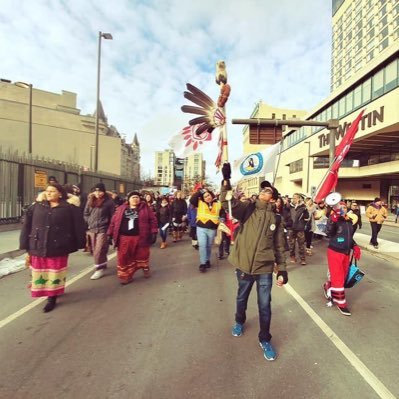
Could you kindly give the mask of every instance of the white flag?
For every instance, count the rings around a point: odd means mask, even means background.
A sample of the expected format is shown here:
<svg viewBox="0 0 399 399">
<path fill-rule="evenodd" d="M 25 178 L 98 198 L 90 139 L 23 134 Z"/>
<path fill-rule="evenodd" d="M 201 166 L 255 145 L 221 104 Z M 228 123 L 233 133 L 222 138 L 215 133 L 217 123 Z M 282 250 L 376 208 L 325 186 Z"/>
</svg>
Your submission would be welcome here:
<svg viewBox="0 0 399 399">
<path fill-rule="evenodd" d="M 181 132 L 171 138 L 168 144 L 172 148 L 176 155 L 183 158 L 193 153 L 202 151 L 206 141 L 210 141 L 212 138 L 212 134 L 206 131 L 198 135 L 196 133 L 196 129 L 201 125 L 195 125 L 193 126 L 187 126 L 183 128 Z"/>
</svg>

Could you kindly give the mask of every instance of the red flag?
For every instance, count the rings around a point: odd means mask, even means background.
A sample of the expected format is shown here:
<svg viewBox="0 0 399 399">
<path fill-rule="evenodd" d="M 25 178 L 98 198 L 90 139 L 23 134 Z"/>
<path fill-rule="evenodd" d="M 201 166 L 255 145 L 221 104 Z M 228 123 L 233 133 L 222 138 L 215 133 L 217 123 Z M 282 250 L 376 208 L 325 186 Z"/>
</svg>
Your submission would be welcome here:
<svg viewBox="0 0 399 399">
<path fill-rule="evenodd" d="M 326 178 L 316 194 L 314 198 L 314 202 L 318 203 L 319 202 L 325 198 L 333 189 L 336 185 L 338 180 L 338 171 L 336 170 L 330 170 Z"/>
<path fill-rule="evenodd" d="M 334 161 L 329 170 L 327 176 L 319 188 L 314 198 L 314 202 L 318 202 L 325 198 L 335 187 L 337 183 L 338 179 L 338 172 L 341 164 L 348 152 L 356 134 L 358 130 L 359 124 L 363 116 L 364 111 L 363 109 L 360 113 L 350 126 L 339 145 L 336 148 Z"/>
<path fill-rule="evenodd" d="M 336 148 L 335 153 L 335 159 L 331 169 L 338 170 L 343 160 L 347 154 L 358 130 L 359 124 L 363 116 L 364 108 L 357 117 L 351 124 L 349 128 L 343 138 L 339 144 Z"/>
</svg>

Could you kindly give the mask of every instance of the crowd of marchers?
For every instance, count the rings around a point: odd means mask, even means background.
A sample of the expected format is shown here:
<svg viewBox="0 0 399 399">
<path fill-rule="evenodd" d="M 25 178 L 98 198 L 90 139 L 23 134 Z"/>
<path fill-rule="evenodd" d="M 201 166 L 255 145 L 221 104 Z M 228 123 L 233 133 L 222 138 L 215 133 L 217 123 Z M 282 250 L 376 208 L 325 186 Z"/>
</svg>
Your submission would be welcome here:
<svg viewBox="0 0 399 399">
<path fill-rule="evenodd" d="M 222 168 L 223 180 L 218 195 L 198 183 L 187 199 L 180 190 L 168 195 L 143 191 L 131 191 L 123 199 L 114 191 L 107 191 L 104 183 L 98 182 L 88 194 L 81 193 L 79 185 L 62 185 L 50 178 L 46 188 L 26 211 L 20 238 L 20 248 L 28 252 L 27 262 L 31 271 L 31 297 L 48 297 L 44 312 L 52 311 L 56 306 L 58 297 L 64 294 L 69 254 L 81 249 L 93 257 L 93 273 L 90 278 L 95 281 L 107 274 L 109 246 L 113 245 L 117 251 L 117 277 L 122 285 L 131 284 L 137 271 L 142 270 L 145 279 L 151 277 L 150 252 L 159 235 L 160 249 L 164 250 L 182 240 L 185 233 L 189 233 L 192 248 L 199 251 L 199 272 L 204 273 L 212 267 L 211 254 L 213 245 L 217 244 L 219 260 L 228 255 L 228 260 L 234 268 L 237 281 L 235 319 L 231 331 L 232 336 L 239 337 L 244 335 L 248 298 L 255 283 L 258 299 L 259 325 L 259 344 L 266 360 L 273 360 L 278 356 L 271 342 L 271 292 L 274 274 L 279 288 L 288 282 L 287 261 L 304 266 L 310 261 L 313 251 L 313 241 L 327 239 L 328 280 L 323 284 L 323 293 L 343 315 L 351 316 L 345 297 L 345 282 L 351 258 L 359 259 L 361 254 L 353 236 L 356 230 L 362 228 L 362 216 L 356 201 L 342 201 L 330 207 L 323 201 L 318 203 L 297 193 L 281 196 L 277 188 L 265 180 L 259 187 L 259 192 L 248 197 L 230 186 L 231 170 L 228 163 Z M 372 232 L 370 243 L 378 249 L 378 234 L 387 216 L 387 212 L 379 197 L 367 207 L 365 215 L 370 223 Z"/>
</svg>

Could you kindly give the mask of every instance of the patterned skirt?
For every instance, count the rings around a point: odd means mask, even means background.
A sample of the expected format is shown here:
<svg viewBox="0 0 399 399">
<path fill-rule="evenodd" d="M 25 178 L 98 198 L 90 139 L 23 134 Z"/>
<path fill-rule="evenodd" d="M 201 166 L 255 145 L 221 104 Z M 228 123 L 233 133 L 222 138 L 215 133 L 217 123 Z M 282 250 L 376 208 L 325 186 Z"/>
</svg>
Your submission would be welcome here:
<svg viewBox="0 0 399 399">
<path fill-rule="evenodd" d="M 48 297 L 57 296 L 64 293 L 66 278 L 68 255 L 64 256 L 54 257 L 43 257 L 31 256 L 31 270 L 32 274 L 31 297 L 41 297 L 45 296 Z"/>
</svg>

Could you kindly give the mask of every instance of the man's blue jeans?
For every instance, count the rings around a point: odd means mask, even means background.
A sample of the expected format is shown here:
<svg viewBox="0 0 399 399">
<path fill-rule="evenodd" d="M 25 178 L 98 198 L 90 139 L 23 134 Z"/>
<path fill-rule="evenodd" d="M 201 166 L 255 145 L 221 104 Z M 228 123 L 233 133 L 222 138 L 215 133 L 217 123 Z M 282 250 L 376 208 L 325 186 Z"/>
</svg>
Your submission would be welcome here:
<svg viewBox="0 0 399 399">
<path fill-rule="evenodd" d="M 199 248 L 200 264 L 204 265 L 208 261 L 210 261 L 211 255 L 211 251 L 212 247 L 216 234 L 216 229 L 210 229 L 197 226 L 197 236 Z"/>
<path fill-rule="evenodd" d="M 272 337 L 270 333 L 271 315 L 271 300 L 272 278 L 272 273 L 267 274 L 255 275 L 244 274 L 238 269 L 236 269 L 236 274 L 238 282 L 238 289 L 236 303 L 236 309 L 235 320 L 237 323 L 244 324 L 246 320 L 246 314 L 248 299 L 253 285 L 256 281 L 260 330 L 258 336 L 260 341 L 270 341 Z"/>
</svg>

